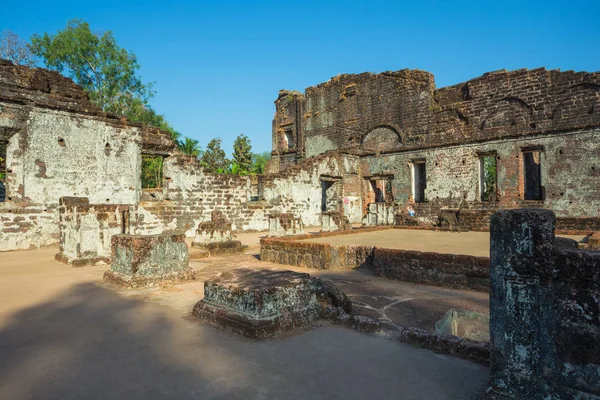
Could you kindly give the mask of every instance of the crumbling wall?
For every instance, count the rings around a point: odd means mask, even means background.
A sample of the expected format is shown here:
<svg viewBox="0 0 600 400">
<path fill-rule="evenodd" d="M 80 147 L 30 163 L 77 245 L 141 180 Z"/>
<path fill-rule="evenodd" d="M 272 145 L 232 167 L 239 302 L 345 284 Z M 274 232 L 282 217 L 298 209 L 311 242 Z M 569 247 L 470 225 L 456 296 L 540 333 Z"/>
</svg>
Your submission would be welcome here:
<svg viewBox="0 0 600 400">
<path fill-rule="evenodd" d="M 203 170 L 198 161 L 191 157 L 179 154 L 175 154 L 165 159 L 163 169 L 165 184 L 159 200 L 141 202 L 137 210 L 136 225 L 136 234 L 154 234 L 166 231 L 184 231 L 188 237 L 193 237 L 200 222 L 210 221 L 212 211 L 221 211 L 232 224 L 232 230 L 268 230 L 268 219 L 267 215 L 271 207 L 267 204 L 251 202 L 252 192 L 250 177 L 227 174 L 210 173 Z"/>
<path fill-rule="evenodd" d="M 20 200 L 43 204 L 57 204 L 60 196 L 88 197 L 92 203 L 136 203 L 139 197 L 141 169 L 141 159 L 139 130 L 133 127 L 124 129 L 89 118 L 75 118 L 67 112 L 39 109 L 31 110 L 25 127 L 10 139 L 8 148 L 7 167 L 10 171 L 7 178 L 8 196 L 13 200 Z"/>
<path fill-rule="evenodd" d="M 491 221 L 491 291 L 490 302 L 491 324 L 491 374 L 488 398 L 501 398 L 554 399 L 600 398 L 600 252 L 567 248 L 554 241 L 555 217 L 550 210 L 515 210 L 495 213 Z"/>
<path fill-rule="evenodd" d="M 57 207 L 46 207 L 42 205 L 27 205 L 17 206 L 12 203 L 0 203 L 0 251 L 19 250 L 25 250 L 54 244 L 58 242 L 59 238 L 58 216 Z"/>
<path fill-rule="evenodd" d="M 287 169 L 284 173 L 266 175 L 260 178 L 264 199 L 274 206 L 277 211 L 291 213 L 300 217 L 306 226 L 320 226 L 321 221 L 323 188 L 322 179 L 339 178 L 342 185 L 341 197 L 338 201 L 351 222 L 360 222 L 360 210 L 362 206 L 360 200 L 360 192 L 357 192 L 359 186 L 355 182 L 358 178 L 360 164 L 356 156 L 341 154 L 325 154 L 307 160 L 303 163 Z"/>
<path fill-rule="evenodd" d="M 487 225 L 490 213 L 498 209 L 528 207 L 550 208 L 558 214 L 560 227 L 592 228 L 600 224 L 587 219 L 597 218 L 600 202 L 598 167 L 600 120 L 600 73 L 548 71 L 542 68 L 533 70 L 497 71 L 451 87 L 435 89 L 432 75 L 426 72 L 405 70 L 392 73 L 341 75 L 317 86 L 307 88 L 305 94 L 294 96 L 288 106 L 280 97 L 276 102 L 276 116 L 274 120 L 274 143 L 280 130 L 293 129 L 301 133 L 300 148 L 295 150 L 296 157 L 308 158 L 327 151 L 351 152 L 361 157 L 363 214 L 372 199 L 367 180 L 379 175 L 393 175 L 393 198 L 403 211 L 414 200 L 412 162 L 424 162 L 426 167 L 425 201 L 416 205 L 418 223 L 436 225 L 441 208 L 449 208 L 472 212 L 464 215 L 470 221 L 466 224 L 481 229 Z M 541 197 L 535 200 L 525 200 L 525 160 L 527 151 L 539 151 L 541 155 Z M 497 190 L 491 201 L 482 201 L 480 191 L 480 155 L 495 155 L 497 168 Z M 280 162 L 277 170 L 283 173 L 293 160 L 285 159 L 280 147 L 273 146 L 273 163 Z M 301 123 L 294 118 L 296 108 L 304 111 Z"/>
<path fill-rule="evenodd" d="M 600 128 L 560 135 L 556 134 L 542 137 L 509 141 L 497 140 L 479 144 L 436 148 L 418 151 L 410 151 L 378 157 L 372 156 L 363 158 L 363 170 L 373 174 L 392 174 L 394 199 L 404 207 L 413 202 L 412 189 L 411 161 L 415 159 L 425 159 L 427 173 L 426 204 L 416 204 L 417 216 L 435 218 L 441 208 L 455 208 L 463 210 L 475 210 L 493 208 L 515 208 L 535 206 L 550 208 L 560 217 L 573 217 L 596 216 L 600 207 L 599 184 Z M 539 148 L 541 152 L 541 173 L 545 199 L 541 201 L 524 200 L 523 175 L 523 149 Z M 480 194 L 480 154 L 495 154 L 497 161 L 497 201 L 482 201 Z"/>
<path fill-rule="evenodd" d="M 57 208 L 60 196 L 88 197 L 92 203 L 115 204 L 136 204 L 140 199 L 141 153 L 166 154 L 173 150 L 174 144 L 169 134 L 154 128 L 145 127 L 105 113 L 94 107 L 83 89 L 58 73 L 42 69 L 30 69 L 0 59 L 0 141 L 7 143 L 6 160 L 5 201 L 0 209 L 0 233 L 2 240 L 0 250 L 23 249 L 57 243 L 59 222 Z"/>
<path fill-rule="evenodd" d="M 75 266 L 92 265 L 99 262 L 109 263 L 111 254 L 111 238 L 115 235 L 129 233 L 130 229 L 130 212 L 136 208 L 131 205 L 105 204 L 90 204 L 88 198 L 61 197 L 59 209 L 60 249 L 56 256 L 57 260 Z"/>
</svg>

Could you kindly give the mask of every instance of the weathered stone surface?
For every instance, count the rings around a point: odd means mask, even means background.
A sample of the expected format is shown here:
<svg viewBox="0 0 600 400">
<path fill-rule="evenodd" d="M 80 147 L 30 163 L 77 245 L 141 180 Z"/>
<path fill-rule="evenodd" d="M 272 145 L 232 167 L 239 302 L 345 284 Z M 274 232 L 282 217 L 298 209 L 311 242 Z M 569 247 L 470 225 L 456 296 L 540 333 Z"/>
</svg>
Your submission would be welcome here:
<svg viewBox="0 0 600 400">
<path fill-rule="evenodd" d="M 204 222 L 199 224 L 194 241 L 192 243 L 192 247 L 202 250 L 208 251 L 211 256 L 223 254 L 230 254 L 244 251 L 248 247 L 242 245 L 240 241 L 234 240 L 236 236 L 232 231 L 232 225 L 221 211 L 216 210 L 211 213 L 211 221 Z"/>
<path fill-rule="evenodd" d="M 489 258 L 475 256 L 380 248 L 372 246 L 350 245 L 335 245 L 300 241 L 304 239 L 332 236 L 338 234 L 350 234 L 386 228 L 362 228 L 358 230 L 339 232 L 326 232 L 315 235 L 309 235 L 287 238 L 266 238 L 261 240 L 261 260 L 278 263 L 318 269 L 349 268 L 368 266 L 378 276 L 410 282 L 481 291 L 489 291 Z"/>
<path fill-rule="evenodd" d="M 281 174 L 317 157 L 339 151 L 360 156 L 359 181 L 356 190 L 360 192 L 362 214 L 366 225 L 387 225 L 384 203 L 376 203 L 368 180 L 378 176 L 391 178 L 392 199 L 403 210 L 411 203 L 416 210 L 416 219 L 403 218 L 401 223 L 438 225 L 441 209 L 460 209 L 459 229 L 487 229 L 490 215 L 500 209 L 540 207 L 554 210 L 558 216 L 558 228 L 564 230 L 600 230 L 599 207 L 597 158 L 600 153 L 600 73 L 539 70 L 496 71 L 451 87 L 436 89 L 432 74 L 419 70 L 339 75 L 324 83 L 306 89 L 305 93 L 282 91 L 275 102 L 276 112 L 273 121 L 273 157 L 270 168 Z M 529 201 L 525 195 L 525 153 L 533 148 L 540 152 L 542 199 Z M 481 201 L 482 186 L 480 162 L 483 155 L 496 157 L 497 173 L 494 195 L 487 201 Z M 414 160 L 424 162 L 426 171 L 425 202 L 415 204 L 413 165 Z M 288 136 L 293 139 L 294 146 L 288 146 Z"/>
<path fill-rule="evenodd" d="M 300 235 L 304 233 L 304 224 L 300 218 L 291 213 L 274 213 L 269 216 L 269 236 L 279 236 Z"/>
<path fill-rule="evenodd" d="M 443 353 L 448 354 L 478 362 L 488 364 L 490 357 L 490 344 L 487 342 L 480 342 L 462 338 L 453 335 L 449 335 L 432 333 L 426 330 L 417 328 L 408 328 L 402 330 L 400 336 L 401 341 L 420 347 L 426 348 Z"/>
<path fill-rule="evenodd" d="M 554 231 L 556 218 L 551 210 L 515 210 L 498 212 L 492 217 L 491 226 L 491 373 L 488 398 L 498 397 L 535 399 L 600 398 L 600 253 L 556 246 Z"/>
<path fill-rule="evenodd" d="M 352 229 L 349 219 L 340 212 L 336 211 L 331 211 L 329 212 L 323 212 L 321 218 L 321 232 L 327 232 L 341 230 L 347 230 Z"/>
<path fill-rule="evenodd" d="M 173 282 L 194 279 L 195 273 L 189 266 L 188 251 L 184 234 L 142 235 L 113 235 L 112 240 L 112 251 L 111 268 L 103 275 L 106 281 L 128 287 L 134 287 L 153 286 Z"/>
<path fill-rule="evenodd" d="M 252 338 L 264 338 L 276 336 L 287 330 L 309 326 L 311 322 L 319 318 L 329 318 L 338 323 L 364 331 L 374 332 L 381 328 L 380 322 L 368 318 L 351 315 L 351 302 L 343 292 L 307 274 L 289 271 L 237 269 L 231 272 L 221 273 L 214 278 L 205 281 L 204 287 L 205 297 L 194 306 L 193 314 L 207 322 Z"/>
<path fill-rule="evenodd" d="M 62 197 L 59 201 L 59 208 L 60 249 L 56 256 L 56 260 L 77 267 L 101 263 L 106 264 L 110 263 L 111 253 L 111 239 L 113 235 L 128 233 L 130 229 L 129 223 L 131 206 L 127 205 L 105 204 L 90 204 L 88 198 L 68 197 Z"/>
</svg>

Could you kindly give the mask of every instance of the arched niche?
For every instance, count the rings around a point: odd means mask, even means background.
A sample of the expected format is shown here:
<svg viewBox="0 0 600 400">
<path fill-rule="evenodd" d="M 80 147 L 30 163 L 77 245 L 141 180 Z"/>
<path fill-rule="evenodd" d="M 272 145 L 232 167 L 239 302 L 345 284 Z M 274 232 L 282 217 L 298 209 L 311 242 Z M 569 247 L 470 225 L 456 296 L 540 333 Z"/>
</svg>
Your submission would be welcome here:
<svg viewBox="0 0 600 400">
<path fill-rule="evenodd" d="M 390 127 L 384 126 L 380 126 L 370 131 L 363 139 L 361 149 L 379 152 L 393 150 L 401 146 L 401 137 L 397 131 Z"/>
</svg>

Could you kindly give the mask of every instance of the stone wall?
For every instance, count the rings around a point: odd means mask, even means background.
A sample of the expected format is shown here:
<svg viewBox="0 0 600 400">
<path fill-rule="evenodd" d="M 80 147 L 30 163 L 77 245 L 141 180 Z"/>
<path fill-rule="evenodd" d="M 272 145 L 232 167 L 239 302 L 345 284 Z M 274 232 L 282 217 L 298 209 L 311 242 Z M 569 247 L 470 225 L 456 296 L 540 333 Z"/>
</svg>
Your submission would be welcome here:
<svg viewBox="0 0 600 400">
<path fill-rule="evenodd" d="M 278 171 L 283 172 L 295 162 L 288 156 L 292 150 L 296 159 L 307 159 L 325 152 L 344 151 L 360 156 L 359 183 L 364 214 L 368 204 L 376 200 L 368 182 L 379 177 L 392 180 L 392 199 L 404 210 L 408 204 L 416 203 L 417 219 L 421 224 L 437 224 L 440 210 L 447 208 L 475 212 L 478 216 L 465 221 L 465 227 L 481 229 L 487 226 L 490 214 L 499 209 L 540 207 L 554 210 L 559 218 L 596 218 L 600 209 L 600 167 L 597 163 L 600 153 L 600 73 L 537 70 L 499 71 L 450 87 L 435 89 L 432 75 L 426 72 L 405 70 L 392 73 L 341 75 L 315 87 L 306 88 L 305 94 L 284 92 L 275 103 L 276 113 L 273 122 L 273 162 L 279 162 Z M 525 199 L 525 159 L 530 151 L 540 152 L 541 200 Z M 486 155 L 496 158 L 497 171 L 496 190 L 490 201 L 482 201 L 480 157 Z M 423 163 L 426 171 L 424 203 L 415 198 L 414 163 Z M 287 131 L 295 133 L 299 139 L 295 149 L 286 149 L 281 145 Z M 564 222 L 565 228 L 579 221 L 582 229 L 600 224 L 577 219 Z M 298 110 L 303 111 L 302 119 L 297 118 Z"/>
<path fill-rule="evenodd" d="M 59 237 L 58 214 L 57 207 L 46 207 L 43 205 L 16 205 L 12 203 L 0 203 L 0 251 L 18 250 L 22 250 L 55 244 L 59 241 Z"/>
<path fill-rule="evenodd" d="M 575 398 L 600 399 L 600 252 L 573 249 L 559 246 L 554 237 L 555 215 L 547 210 L 498 211 L 491 219 L 491 371 L 489 399 L 501 395 L 507 398 L 552 399 Z"/>
<path fill-rule="evenodd" d="M 302 235 L 291 238 L 261 238 L 261 260 L 271 262 L 301 267 L 323 269 L 354 268 L 367 265 L 378 276 L 410 282 L 462 289 L 471 289 L 485 292 L 489 290 L 489 258 L 464 255 L 448 254 L 379 248 L 374 246 L 350 245 L 332 245 L 324 243 L 314 243 L 301 240 L 340 235 L 336 232 L 328 232 L 315 235 Z M 386 229 L 382 227 L 345 231 L 343 234 L 351 234 Z"/>
<path fill-rule="evenodd" d="M 111 255 L 111 238 L 115 235 L 129 233 L 130 229 L 130 212 L 135 210 L 135 206 L 110 204 L 90 204 L 88 198 L 61 197 L 59 209 L 60 249 L 55 258 L 60 261 L 75 266 L 91 265 L 100 262 L 109 263 Z"/>
<path fill-rule="evenodd" d="M 155 128 L 138 125 L 102 112 L 92 105 L 83 89 L 58 73 L 42 69 L 28 69 L 0 59 L 0 142 L 6 143 L 6 163 L 5 196 L 0 206 L 0 250 L 25 249 L 58 243 L 59 221 L 57 207 L 61 197 L 86 197 L 94 204 L 136 204 L 141 196 L 141 153 L 168 155 L 175 147 L 170 135 Z"/>
</svg>

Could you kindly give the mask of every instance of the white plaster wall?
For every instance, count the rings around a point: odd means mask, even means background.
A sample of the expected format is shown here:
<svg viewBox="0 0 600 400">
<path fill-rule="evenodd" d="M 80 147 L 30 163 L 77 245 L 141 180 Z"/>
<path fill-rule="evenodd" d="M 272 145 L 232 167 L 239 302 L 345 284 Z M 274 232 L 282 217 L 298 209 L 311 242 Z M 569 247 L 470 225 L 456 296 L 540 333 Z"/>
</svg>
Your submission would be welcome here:
<svg viewBox="0 0 600 400">
<path fill-rule="evenodd" d="M 107 123 L 89 118 L 76 117 L 63 112 L 34 109 L 29 116 L 26 131 L 16 135 L 10 140 L 9 150 L 14 152 L 8 162 L 17 163 L 17 173 L 23 177 L 24 196 L 34 203 L 45 204 L 57 204 L 60 196 L 88 197 L 91 203 L 134 204 L 139 200 L 141 160 L 140 141 L 138 129 L 132 127 L 125 129 L 114 127 Z M 24 134 L 26 139 L 27 146 L 22 155 L 15 155 L 19 140 Z M 36 163 L 41 161 L 46 165 L 45 177 L 40 176 L 40 168 Z M 106 143 L 110 145 L 110 153 L 105 153 Z M 64 140 L 65 147 L 59 145 L 59 137 Z M 9 186 L 9 192 L 14 193 L 17 188 Z"/>
<path fill-rule="evenodd" d="M 17 213 L 14 212 L 14 206 L 6 203 L 0 203 L 0 251 L 20 250 L 24 250 L 32 248 L 38 248 L 42 246 L 52 245 L 58 242 L 59 231 L 57 210 L 50 210 L 44 211 L 43 207 L 29 207 L 19 208 Z"/>
</svg>

